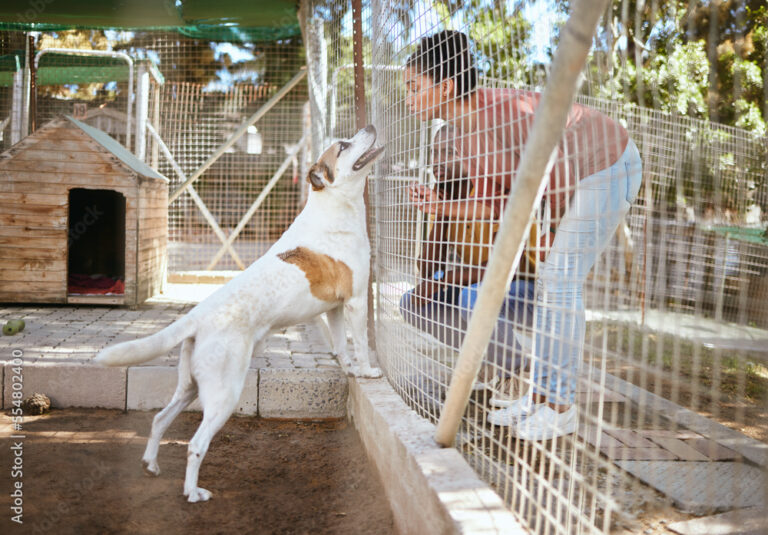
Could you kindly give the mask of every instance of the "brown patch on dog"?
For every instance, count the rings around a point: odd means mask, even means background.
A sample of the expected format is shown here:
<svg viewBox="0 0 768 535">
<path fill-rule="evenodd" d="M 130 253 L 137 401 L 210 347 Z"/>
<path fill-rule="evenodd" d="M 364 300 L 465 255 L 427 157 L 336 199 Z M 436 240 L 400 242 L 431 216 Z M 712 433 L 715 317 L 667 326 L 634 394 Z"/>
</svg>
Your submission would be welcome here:
<svg viewBox="0 0 768 535">
<path fill-rule="evenodd" d="M 349 299 L 352 295 L 353 278 L 352 271 L 345 263 L 323 254 L 318 254 L 302 246 L 276 255 L 283 261 L 297 266 L 304 272 L 310 286 L 311 293 L 320 300 L 331 302 L 343 301 Z"/>
<path fill-rule="evenodd" d="M 317 162 L 310 169 L 307 176 L 307 180 L 315 191 L 322 190 L 325 186 L 323 179 L 332 184 L 335 179 L 333 170 L 336 164 L 336 160 L 340 151 L 339 143 L 334 143 L 321 155 Z"/>
<path fill-rule="evenodd" d="M 325 185 L 323 178 L 329 182 L 333 182 L 333 175 L 329 167 L 322 162 L 317 162 L 310 169 L 307 176 L 307 181 L 311 184 L 313 191 L 318 191 L 324 189 Z"/>
</svg>

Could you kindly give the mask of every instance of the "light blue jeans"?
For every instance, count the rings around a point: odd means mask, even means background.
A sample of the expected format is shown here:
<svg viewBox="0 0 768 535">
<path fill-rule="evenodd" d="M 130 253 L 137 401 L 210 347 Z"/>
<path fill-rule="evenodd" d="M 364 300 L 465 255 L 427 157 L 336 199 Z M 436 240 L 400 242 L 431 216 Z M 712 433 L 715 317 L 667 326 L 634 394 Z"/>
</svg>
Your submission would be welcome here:
<svg viewBox="0 0 768 535">
<path fill-rule="evenodd" d="M 585 311 L 583 299 L 583 286 L 599 255 L 605 250 L 638 194 L 642 176 L 642 162 L 636 146 L 630 139 L 626 149 L 618 161 L 610 167 L 580 180 L 572 197 L 568 208 L 558 227 L 549 254 L 538 270 L 532 370 L 534 392 L 545 395 L 550 402 L 561 404 L 573 404 L 585 333 Z"/>
</svg>

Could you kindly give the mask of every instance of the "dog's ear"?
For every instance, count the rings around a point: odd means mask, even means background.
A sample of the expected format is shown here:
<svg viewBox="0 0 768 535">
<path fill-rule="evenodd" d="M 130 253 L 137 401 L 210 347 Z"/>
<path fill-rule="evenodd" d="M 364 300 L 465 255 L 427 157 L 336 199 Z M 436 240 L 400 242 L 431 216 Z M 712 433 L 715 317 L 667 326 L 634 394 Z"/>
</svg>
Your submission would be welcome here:
<svg viewBox="0 0 768 535">
<path fill-rule="evenodd" d="M 310 168 L 307 176 L 307 180 L 311 185 L 313 190 L 317 191 L 321 190 L 325 188 L 325 184 L 324 179 L 327 180 L 328 168 L 323 164 L 317 163 Z"/>
</svg>

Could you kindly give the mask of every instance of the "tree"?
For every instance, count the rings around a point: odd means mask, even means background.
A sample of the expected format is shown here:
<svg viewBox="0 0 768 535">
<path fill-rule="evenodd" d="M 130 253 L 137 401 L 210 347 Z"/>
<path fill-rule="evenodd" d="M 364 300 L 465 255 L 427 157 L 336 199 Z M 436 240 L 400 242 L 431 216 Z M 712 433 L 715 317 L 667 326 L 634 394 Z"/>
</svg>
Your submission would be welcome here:
<svg viewBox="0 0 768 535">
<path fill-rule="evenodd" d="M 763 0 L 710 0 L 706 2 L 681 1 L 665 2 L 639 0 L 626 2 L 614 1 L 597 34 L 606 36 L 595 54 L 604 58 L 600 72 L 592 71 L 592 89 L 599 95 L 622 99 L 640 104 L 748 129 L 759 135 L 765 135 L 768 118 L 768 8 Z M 562 1 L 561 6 L 566 9 L 567 3 Z"/>
</svg>

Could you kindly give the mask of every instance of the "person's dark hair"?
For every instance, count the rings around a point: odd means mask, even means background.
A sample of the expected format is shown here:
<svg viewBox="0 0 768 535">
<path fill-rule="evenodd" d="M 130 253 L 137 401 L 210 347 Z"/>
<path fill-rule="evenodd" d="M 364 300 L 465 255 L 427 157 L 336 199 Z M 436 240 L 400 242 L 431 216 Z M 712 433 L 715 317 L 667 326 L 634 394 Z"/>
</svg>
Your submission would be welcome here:
<svg viewBox="0 0 768 535">
<path fill-rule="evenodd" d="M 456 97 L 464 98 L 474 91 L 477 81 L 477 70 L 469 49 L 469 39 L 464 33 L 450 30 L 445 30 L 434 35 L 423 38 L 420 42 L 416 50 L 407 60 L 406 66 L 413 68 L 422 75 L 428 75 L 436 84 L 448 79 L 454 80 Z"/>
</svg>

